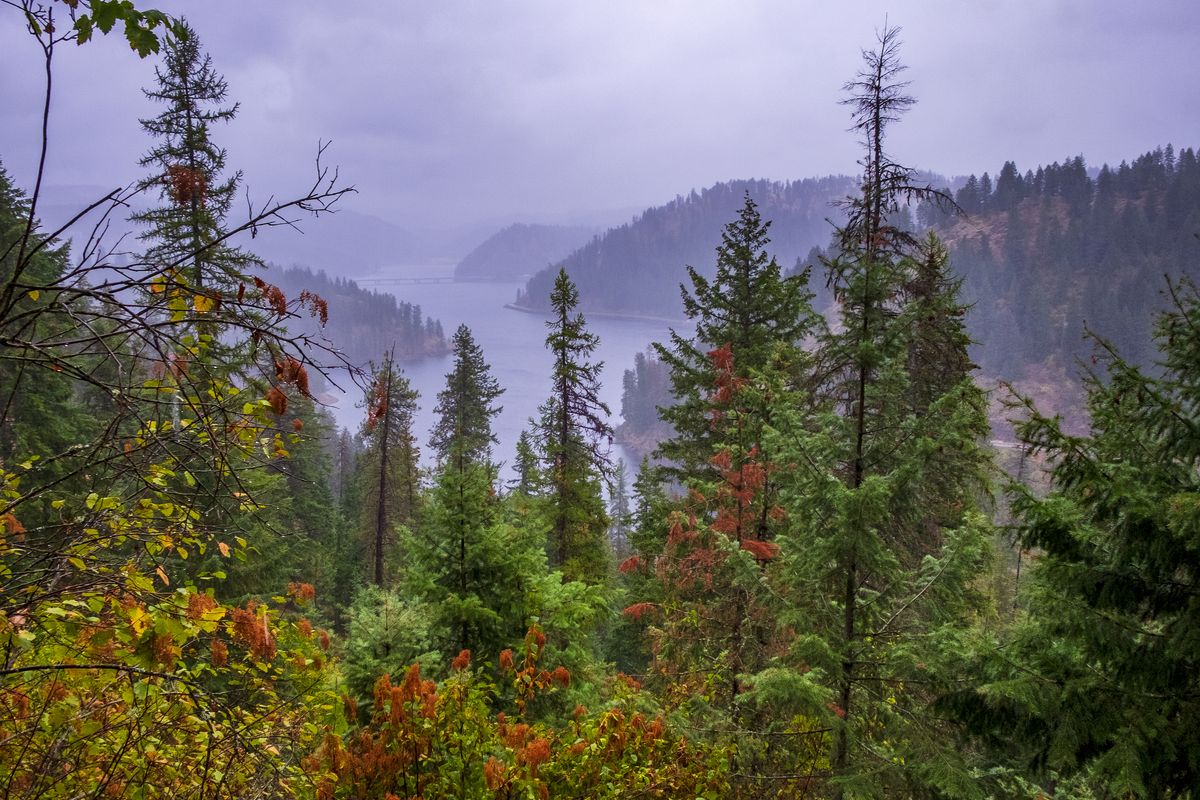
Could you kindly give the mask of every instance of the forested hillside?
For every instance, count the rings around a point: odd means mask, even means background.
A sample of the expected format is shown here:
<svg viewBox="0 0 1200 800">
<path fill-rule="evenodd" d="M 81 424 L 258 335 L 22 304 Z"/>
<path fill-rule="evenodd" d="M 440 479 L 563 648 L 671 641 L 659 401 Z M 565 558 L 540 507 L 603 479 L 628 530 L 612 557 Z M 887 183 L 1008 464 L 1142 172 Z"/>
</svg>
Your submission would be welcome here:
<svg viewBox="0 0 1200 800">
<path fill-rule="evenodd" d="M 917 216 L 935 227 L 947 242 L 956 271 L 964 278 L 964 298 L 973 304 L 969 327 L 979 344 L 974 353 L 978 362 L 989 374 L 1018 379 L 1029 366 L 1050 362 L 1073 372 L 1076 359 L 1089 356 L 1094 346 L 1083 338 L 1085 327 L 1105 338 L 1136 363 L 1148 364 L 1154 353 L 1150 338 L 1154 313 L 1167 307 L 1165 276 L 1200 275 L 1200 169 L 1194 149 L 1175 150 L 1169 145 L 1113 166 L 1104 164 L 1093 179 L 1082 156 L 1021 173 L 1013 162 L 1006 162 L 996 178 L 971 176 L 954 197 L 966 216 L 950 217 L 934 208 L 923 208 Z"/>
<path fill-rule="evenodd" d="M 509 226 L 491 236 L 466 255 L 455 267 L 455 280 L 503 281 L 521 278 L 544 269 L 553 262 L 559 261 L 581 246 L 595 233 L 594 229 L 583 227 L 528 224 L 517 223 Z"/>
<path fill-rule="evenodd" d="M 529 350 L 553 365 L 514 453 L 501 453 L 494 428 L 506 394 L 469 325 L 456 328 L 440 391 L 421 398 L 391 345 L 401 333 L 441 347 L 439 326 L 413 307 L 307 271 L 266 271 L 238 234 L 325 218 L 352 191 L 320 165 L 310 191 L 234 215 L 241 177 L 217 142 L 240 110 L 194 28 L 125 3 L 79 0 L 62 19 L 54 6 L 24 5 L 21 24 L 50 76 L 55 48 L 113 31 L 155 64 L 139 181 L 100 200 L 108 214 L 132 213 L 137 252 L 117 262 L 96 231 L 49 233 L 38 224 L 39 179 L 22 189 L 0 169 L 0 793 L 14 800 L 410 800 L 786 800 L 1195 799 L 1200 781 L 1200 288 L 1174 277 L 1150 339 L 1120 331 L 1150 370 L 1103 348 L 1084 386 L 1092 425 L 1076 436 L 1030 399 L 1011 393 L 1017 476 L 998 485 L 986 396 L 970 355 L 972 311 L 939 228 L 984 259 L 1060 254 L 1054 281 L 1026 263 L 1024 302 L 1057 287 L 1071 295 L 1036 313 L 1065 314 L 1092 291 L 1074 260 L 1095 237 L 1118 247 L 1103 304 L 1127 285 L 1120 254 L 1183 259 L 1197 226 L 1194 153 L 1161 151 L 1089 181 L 1081 159 L 1024 177 L 968 181 L 958 200 L 978 213 L 963 221 L 928 215 L 937 193 L 892 154 L 891 132 L 910 108 L 897 28 L 881 28 L 841 98 L 860 151 L 858 180 L 730 184 L 652 212 L 576 254 L 606 268 L 621 242 L 700 240 L 706 260 L 683 272 L 677 312 L 689 322 L 638 360 L 624 387 L 627 419 L 661 429 L 660 465 L 643 464 L 631 484 L 613 459 L 598 335 L 583 312 L 584 293 L 565 267 L 531 281 L 525 303 L 547 309 L 543 339 Z M 356 431 L 338 430 L 313 395 L 318 374 L 348 367 L 356 376 L 365 418 Z M 779 258 L 766 210 L 787 201 L 796 215 L 780 234 L 787 254 L 819 235 L 833 240 L 811 272 Z M 373 362 L 364 371 L 307 331 L 321 331 Z M 1104 238 L 1099 218 L 1142 239 L 1139 249 Z M 842 215 L 828 231 L 820 210 L 840 185 Z M 414 423 L 422 403 L 434 410 L 431 435 L 423 441 Z M 1068 344 L 1058 332 L 1036 342 L 1055 359 Z M 932 227 L 896 225 L 922 206 Z M 617 270 L 614 285 L 636 290 L 636 274 Z"/>
<path fill-rule="evenodd" d="M 770 252 L 788 267 L 807 255 L 813 246 L 826 244 L 833 232 L 829 219 L 839 219 L 839 212 L 831 204 L 851 192 L 855 181 L 846 177 L 828 177 L 780 183 L 763 180 L 741 180 L 725 182 L 678 198 L 660 207 L 649 209 L 627 224 L 607 231 L 559 263 L 536 274 L 517 296 L 517 306 L 543 309 L 559 265 L 566 269 L 579 286 L 582 308 L 592 311 L 681 318 L 679 286 L 685 277 L 684 265 L 691 265 L 706 275 L 712 275 L 714 250 L 720 241 L 719 229 L 738 209 L 746 192 L 760 205 L 764 217 L 772 221 Z"/>
<path fill-rule="evenodd" d="M 325 272 L 296 267 L 283 269 L 272 267 L 267 273 L 288 296 L 299 296 L 303 291 L 317 295 L 324 301 L 326 312 L 324 320 L 306 316 L 289 323 L 289 334 L 324 337 L 354 365 L 364 367 L 385 352 L 392 352 L 401 361 L 448 353 L 450 346 L 439 321 L 422 314 L 420 306 L 397 300 L 393 294 L 361 289 L 352 279 L 330 278 Z"/>
</svg>

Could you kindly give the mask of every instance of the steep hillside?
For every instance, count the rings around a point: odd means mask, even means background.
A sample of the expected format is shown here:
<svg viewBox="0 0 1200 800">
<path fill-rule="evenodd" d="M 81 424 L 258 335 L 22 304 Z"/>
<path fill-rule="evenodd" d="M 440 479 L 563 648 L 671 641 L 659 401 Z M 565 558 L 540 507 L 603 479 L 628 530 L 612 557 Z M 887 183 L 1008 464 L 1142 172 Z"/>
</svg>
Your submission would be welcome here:
<svg viewBox="0 0 1200 800">
<path fill-rule="evenodd" d="M 926 207 L 917 217 L 938 229 L 950 247 L 954 269 L 964 278 L 966 299 L 975 304 L 967 318 L 978 344 L 975 359 L 988 374 L 1020 379 L 1031 365 L 1061 367 L 1073 373 L 1075 360 L 1089 356 L 1092 347 L 1084 338 L 1085 327 L 1106 338 L 1129 359 L 1145 364 L 1152 359 L 1150 331 L 1155 311 L 1163 307 L 1164 276 L 1200 276 L 1200 164 L 1193 149 L 1184 149 L 1177 155 L 1167 146 L 1113 168 L 1105 164 L 1092 179 L 1082 156 L 1021 174 L 1012 162 L 1005 164 L 997 178 L 971 176 L 955 197 L 968 216 L 951 217 Z"/>
<path fill-rule="evenodd" d="M 454 275 L 456 280 L 491 281 L 519 279 L 537 272 L 551 263 L 560 261 L 582 245 L 597 232 L 594 228 L 578 226 L 564 226 L 517 223 L 509 226 L 491 236 L 475 248 L 457 264 Z"/>
<path fill-rule="evenodd" d="M 741 180 L 722 183 L 648 210 L 629 223 L 612 229 L 561 261 L 579 288 L 582 308 L 587 311 L 673 317 L 681 316 L 679 285 L 685 277 L 684 265 L 691 265 L 707 276 L 715 270 L 714 253 L 724 225 L 734 218 L 746 192 L 758 203 L 763 217 L 772 221 L 770 250 L 785 268 L 806 255 L 813 246 L 826 243 L 832 230 L 828 220 L 839 212 L 830 203 L 854 190 L 853 179 L 839 176 L 780 183 L 761 180 Z M 517 298 L 517 306 L 536 309 L 546 308 L 557 265 L 535 274 Z"/>
</svg>

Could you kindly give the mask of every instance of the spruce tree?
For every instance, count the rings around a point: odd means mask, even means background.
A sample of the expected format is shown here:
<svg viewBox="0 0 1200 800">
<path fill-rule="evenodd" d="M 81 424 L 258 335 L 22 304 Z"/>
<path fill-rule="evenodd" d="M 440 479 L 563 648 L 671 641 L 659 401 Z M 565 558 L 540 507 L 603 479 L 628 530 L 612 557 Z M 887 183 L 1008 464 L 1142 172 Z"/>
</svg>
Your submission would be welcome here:
<svg viewBox="0 0 1200 800">
<path fill-rule="evenodd" d="M 260 262 L 253 256 L 223 241 L 225 220 L 240 182 L 241 172 L 223 176 L 227 153 L 210 139 L 211 126 L 234 119 L 239 106 L 225 104 L 228 88 L 224 78 L 214 70 L 210 57 L 202 52 L 196 32 L 184 22 L 178 32 L 166 37 L 163 64 L 155 68 L 157 87 L 144 91 L 148 99 L 167 105 L 159 115 L 140 121 L 145 131 L 159 141 L 139 162 L 154 172 L 140 184 L 146 189 L 157 189 L 165 204 L 130 216 L 133 221 L 148 228 L 139 237 L 150 243 L 146 258 L 198 293 L 235 292 L 245 269 Z"/>
<path fill-rule="evenodd" d="M 668 461 L 668 472 L 678 479 L 719 480 L 723 472 L 738 471 L 748 462 L 770 463 L 770 454 L 764 452 L 762 430 L 770 422 L 773 404 L 768 394 L 756 394 L 756 402 L 735 408 L 729 404 L 733 393 L 768 370 L 800 373 L 804 340 L 816 329 L 818 320 L 810 305 L 812 296 L 807 287 L 807 273 L 784 277 L 776 260 L 767 253 L 769 221 L 763 221 L 752 198 L 747 193 L 737 219 L 726 225 L 716 255 L 716 274 L 711 283 L 690 266 L 691 291 L 681 285 L 684 311 L 697 325 L 691 339 L 672 331 L 670 348 L 656 343 L 655 350 L 669 369 L 675 404 L 661 410 L 662 418 L 674 427 L 674 436 L 661 445 L 657 454 Z M 759 514 L 749 538 L 770 539 L 768 512 L 773 502 L 774 487 L 769 475 L 756 499 Z M 731 458 L 730 465 L 720 466 L 712 460 L 723 453 Z M 752 395 L 741 392 L 739 399 L 747 402 Z"/>
<path fill-rule="evenodd" d="M 550 507 L 550 538 L 548 550 L 552 566 L 562 569 L 564 578 L 600 582 L 610 573 L 611 550 L 606 539 L 608 522 L 601 493 L 601 482 L 610 472 L 607 448 L 613 434 L 607 420 L 610 410 L 599 397 L 602 363 L 591 360 L 599 338 L 588 330 L 583 315 L 576 312 L 578 292 L 565 270 L 560 270 L 551 297 L 553 316 L 547 323 L 550 332 L 545 342 L 553 358 L 552 395 L 541 408 L 537 431 L 546 468 Z"/>
<path fill-rule="evenodd" d="M 431 434 L 430 447 L 440 461 L 453 460 L 460 471 L 469 463 L 484 463 L 490 459 L 492 445 L 497 441 L 491 429 L 491 421 L 502 409 L 494 404 L 503 391 L 493 376 L 480 348 L 466 325 L 460 325 L 453 338 L 454 368 L 446 377 L 447 385 L 439 394 L 435 412 L 437 419 Z"/>
<path fill-rule="evenodd" d="M 974 685 L 947 695 L 943 703 L 995 748 L 992 754 L 1027 769 L 1047 793 L 1061 777 L 1082 778 L 1101 788 L 1098 796 L 1187 799 L 1200 785 L 1200 669 L 1197 645 L 1200 635 L 1200 379 L 1200 294 L 1190 280 L 1169 284 L 1170 306 L 1157 323 L 1158 364 L 1147 371 L 1131 364 L 1103 340 L 1096 341 L 1098 370 L 1086 378 L 1091 429 L 1085 437 L 1064 434 L 1059 418 L 1040 414 L 1029 400 L 1016 401 L 1029 414 L 1017 432 L 1028 451 L 1049 465 L 1052 488 L 1048 494 L 1020 485 L 1012 486 L 1021 545 L 1038 552 L 1023 597 L 1026 614 L 1021 622 L 983 651 Z"/>
<path fill-rule="evenodd" d="M 493 653 L 521 638 L 525 620 L 524 593 L 532 579 L 527 555 L 519 545 L 522 539 L 500 523 L 500 502 L 494 487 L 495 467 L 490 461 L 490 447 L 495 441 L 490 420 L 501 410 L 493 404 L 501 392 L 468 328 L 464 324 L 454 334 L 455 367 L 446 377 L 446 386 L 438 395 L 437 417 L 430 446 L 439 456 L 440 470 L 421 526 L 411 543 L 415 555 L 406 577 L 412 593 L 431 605 L 443 634 L 436 643 L 449 659 L 464 649 L 479 653 Z"/>
<path fill-rule="evenodd" d="M 905 93 L 897 29 L 882 31 L 877 49 L 864 53 L 864 69 L 847 87 L 855 125 L 864 145 L 862 193 L 847 200 L 848 221 L 838 232 L 838 249 L 828 265 L 828 281 L 840 305 L 841 323 L 820 337 L 811 400 L 802 396 L 783 405 L 768 437 L 789 469 L 780 473 L 782 507 L 787 519 L 777 576 L 783 599 L 782 621 L 795 632 L 787 657 L 757 677 L 755 691 L 778 702 L 782 687 L 797 705 L 780 704 L 779 712 L 815 713 L 811 699 L 827 691 L 828 711 L 818 715 L 832 731 L 828 756 L 833 797 L 903 794 L 921 790 L 956 794 L 969 784 L 966 768 L 928 708 L 934 686 L 947 679 L 943 664 L 962 647 L 970 619 L 984 607 L 974 583 L 989 550 L 988 528 L 974 501 L 986 482 L 988 460 L 980 445 L 988 430 L 983 395 L 971 382 L 955 282 L 947 277 L 941 248 L 932 240 L 923 251 L 914 237 L 893 220 L 906 202 L 935 198 L 931 190 L 914 184 L 912 170 L 894 162 L 884 149 L 886 129 L 915 101 Z"/>
</svg>

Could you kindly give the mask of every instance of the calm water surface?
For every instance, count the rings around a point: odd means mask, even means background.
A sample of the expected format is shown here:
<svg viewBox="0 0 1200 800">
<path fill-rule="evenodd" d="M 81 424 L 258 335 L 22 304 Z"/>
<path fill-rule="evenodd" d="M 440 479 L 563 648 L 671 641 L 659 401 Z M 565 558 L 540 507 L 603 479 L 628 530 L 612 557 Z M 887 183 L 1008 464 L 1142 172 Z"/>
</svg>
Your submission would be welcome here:
<svg viewBox="0 0 1200 800">
<path fill-rule="evenodd" d="M 505 308 L 505 304 L 513 301 L 522 283 L 449 283 L 396 285 L 383 288 L 406 302 L 420 304 L 423 313 L 440 320 L 448 338 L 461 323 L 469 326 L 504 393 L 498 401 L 504 408 L 493 423 L 499 442 L 493 458 L 511 465 L 517 439 L 550 393 L 551 357 L 545 346 L 546 317 Z M 586 316 L 588 328 L 601 340 L 594 357 L 604 362 L 602 398 L 612 410 L 611 425 L 619 424 L 623 371 L 632 367 L 636 352 L 646 350 L 652 341 L 667 341 L 670 328 L 691 330 L 686 324 Z M 452 367 L 452 355 L 402 364 L 404 372 L 420 394 L 417 422 L 418 438 L 423 450 L 427 447 L 437 393 L 445 386 L 445 375 Z M 356 407 L 357 397 L 343 398 L 333 410 L 340 425 L 355 430 L 361 425 L 362 410 Z M 453 269 L 399 267 L 358 277 L 380 279 L 402 275 L 450 274 Z M 624 457 L 632 472 L 636 467 L 619 447 L 614 444 L 612 458 Z"/>
</svg>

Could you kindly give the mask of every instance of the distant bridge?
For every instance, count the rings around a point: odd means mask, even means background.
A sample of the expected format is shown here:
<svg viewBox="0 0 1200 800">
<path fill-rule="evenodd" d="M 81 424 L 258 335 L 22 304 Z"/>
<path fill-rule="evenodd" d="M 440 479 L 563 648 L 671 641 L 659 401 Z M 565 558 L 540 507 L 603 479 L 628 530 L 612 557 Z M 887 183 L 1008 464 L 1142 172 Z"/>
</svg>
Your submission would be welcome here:
<svg viewBox="0 0 1200 800">
<path fill-rule="evenodd" d="M 409 275 L 379 278 L 366 278 L 354 280 L 358 285 L 365 288 L 423 284 L 449 284 L 454 282 L 454 275 L 425 275 L 413 276 Z"/>
</svg>

